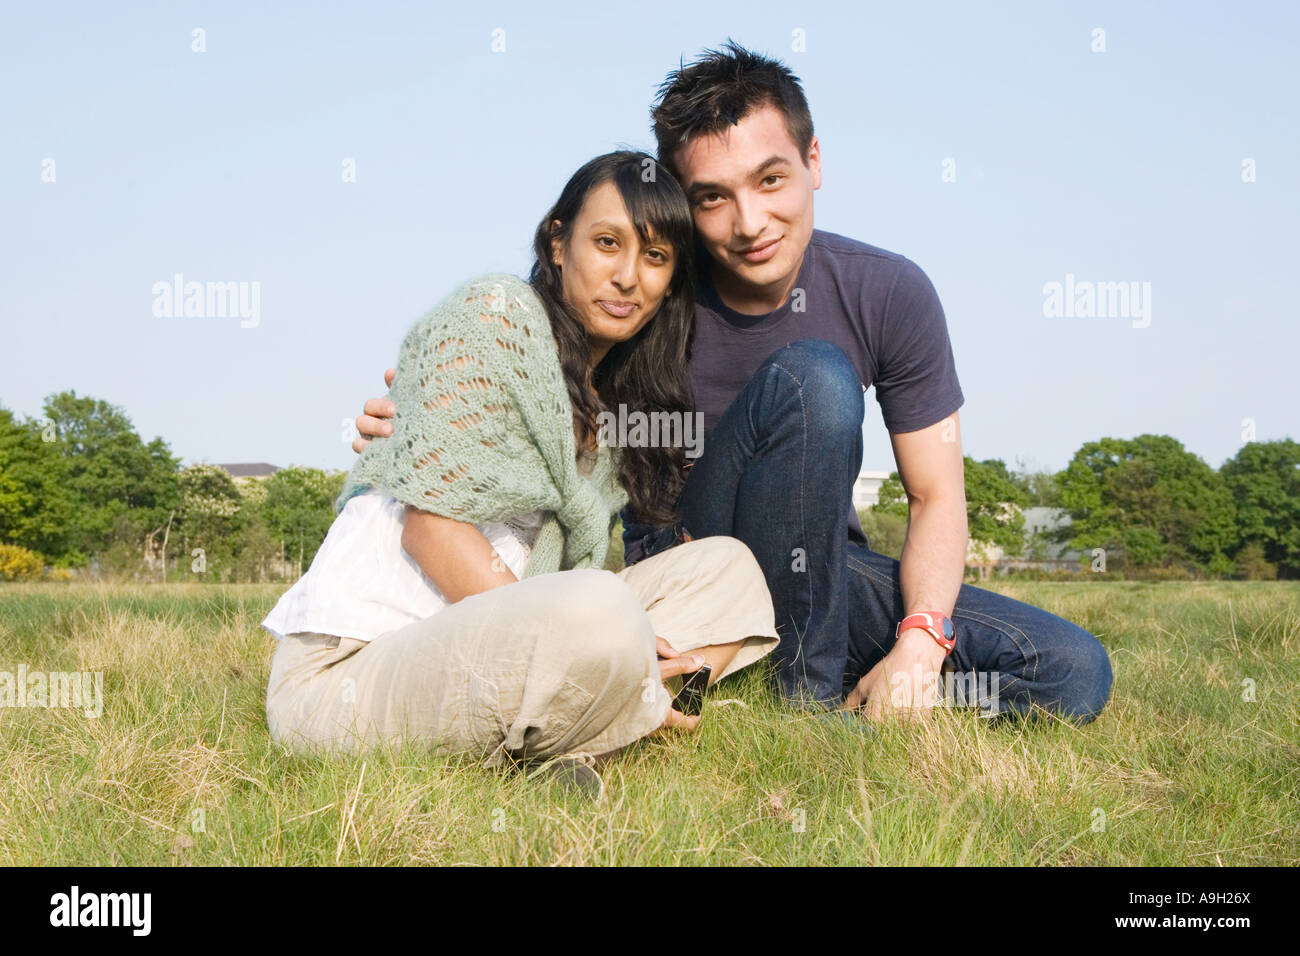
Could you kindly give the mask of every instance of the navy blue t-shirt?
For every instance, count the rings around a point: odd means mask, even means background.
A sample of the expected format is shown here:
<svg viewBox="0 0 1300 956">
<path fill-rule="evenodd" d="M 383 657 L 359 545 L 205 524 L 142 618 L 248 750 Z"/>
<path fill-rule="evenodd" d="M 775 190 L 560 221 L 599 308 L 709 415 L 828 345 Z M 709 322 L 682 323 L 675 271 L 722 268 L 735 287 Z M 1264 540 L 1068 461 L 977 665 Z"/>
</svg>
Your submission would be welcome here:
<svg viewBox="0 0 1300 956">
<path fill-rule="evenodd" d="M 689 372 L 696 411 L 704 413 L 704 455 L 708 452 L 707 434 L 764 360 L 786 345 L 804 339 L 821 339 L 840 346 L 855 366 L 864 390 L 873 386 L 886 428 L 892 433 L 918 431 L 945 419 L 964 404 L 945 319 L 937 293 L 925 273 L 907 258 L 833 233 L 814 229 L 791 298 L 775 311 L 761 316 L 738 313 L 723 304 L 712 284 L 708 254 L 700 249 L 700 288 Z M 641 529 L 628 529 L 624 539 L 629 564 L 641 557 Z M 850 539 L 866 542 L 853 508 L 847 517 Z"/>
</svg>

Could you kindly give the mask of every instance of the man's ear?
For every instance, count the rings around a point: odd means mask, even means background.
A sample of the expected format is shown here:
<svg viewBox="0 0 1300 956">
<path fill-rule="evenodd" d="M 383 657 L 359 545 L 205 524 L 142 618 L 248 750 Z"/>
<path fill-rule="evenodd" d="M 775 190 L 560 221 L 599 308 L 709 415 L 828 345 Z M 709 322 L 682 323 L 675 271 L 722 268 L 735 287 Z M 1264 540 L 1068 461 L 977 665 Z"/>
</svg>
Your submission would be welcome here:
<svg viewBox="0 0 1300 956">
<path fill-rule="evenodd" d="M 821 185 L 821 161 L 819 143 L 815 134 L 811 139 L 808 151 L 808 159 L 806 165 L 811 171 L 814 190 L 819 189 Z"/>
<path fill-rule="evenodd" d="M 562 266 L 562 262 L 564 251 L 563 246 L 563 242 L 559 236 L 562 224 L 559 220 L 553 220 L 550 227 L 551 237 L 552 263 L 558 267 Z"/>
</svg>

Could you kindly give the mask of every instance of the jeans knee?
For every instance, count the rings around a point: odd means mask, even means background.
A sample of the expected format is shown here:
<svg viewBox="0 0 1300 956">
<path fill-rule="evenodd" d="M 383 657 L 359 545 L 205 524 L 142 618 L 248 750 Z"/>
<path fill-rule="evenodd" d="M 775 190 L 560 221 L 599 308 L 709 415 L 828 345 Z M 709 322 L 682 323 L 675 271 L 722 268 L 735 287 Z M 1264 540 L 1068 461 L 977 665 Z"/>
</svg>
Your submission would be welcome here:
<svg viewBox="0 0 1300 956">
<path fill-rule="evenodd" d="M 808 339 L 795 342 L 775 352 L 764 361 L 762 368 L 778 367 L 790 375 L 799 383 L 803 403 L 808 412 L 809 421 L 828 436 L 860 432 L 864 410 L 863 390 L 859 375 L 851 360 L 839 346 L 823 340 Z"/>
<path fill-rule="evenodd" d="M 1113 680 L 1112 666 L 1107 652 L 1095 636 L 1079 627 L 1078 640 L 1070 661 L 1068 693 L 1062 695 L 1065 715 L 1082 724 L 1096 719 L 1102 712 L 1109 699 Z"/>
</svg>

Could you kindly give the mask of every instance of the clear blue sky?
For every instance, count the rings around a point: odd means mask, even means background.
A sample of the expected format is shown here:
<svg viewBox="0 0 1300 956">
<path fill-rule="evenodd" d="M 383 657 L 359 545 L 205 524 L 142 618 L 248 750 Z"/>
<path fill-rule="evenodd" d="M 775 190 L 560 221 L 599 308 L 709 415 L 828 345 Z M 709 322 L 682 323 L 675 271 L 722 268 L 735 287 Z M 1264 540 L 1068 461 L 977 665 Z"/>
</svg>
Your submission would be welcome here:
<svg viewBox="0 0 1300 956">
<path fill-rule="evenodd" d="M 1300 198 L 1294 43 L 1300 19 L 1292 3 L 582 4 L 533 3 L 166 3 L 8 4 L 0 44 L 0 405 L 35 416 L 45 395 L 69 388 L 122 405 L 146 440 L 160 434 L 185 461 L 251 461 L 347 468 L 353 458 L 341 427 L 381 385 L 407 326 L 461 280 L 486 271 L 526 271 L 531 232 L 569 174 L 587 158 L 621 145 L 652 148 L 647 105 L 667 69 L 728 37 L 785 59 L 804 80 L 823 152 L 824 184 L 816 199 L 817 226 L 907 255 L 931 276 L 945 306 L 966 402 L 961 412 L 966 454 L 1059 469 L 1085 440 L 1168 432 L 1216 467 L 1242 445 L 1242 418 L 1254 419 L 1259 440 L 1300 436 L 1295 294 Z M 195 280 L 261 282 L 260 325 L 241 329 L 238 318 L 156 318 L 151 287 L 178 273 Z M 1043 285 L 1075 279 L 1151 283 L 1150 327 L 1122 318 L 1045 318 Z M 864 466 L 895 467 L 873 392 L 867 399 Z M 355 159 L 357 182 L 341 182 L 343 159 Z M 191 52 L 193 29 L 205 30 L 206 53 Z M 1256 182 L 1242 182 L 1242 159 L 1255 159 Z M 941 181 L 944 158 L 956 160 L 956 182 Z M 1105 29 L 1105 53 L 1092 53 L 1094 27 Z M 506 52 L 492 53 L 493 29 L 504 29 Z M 805 30 L 806 51 L 792 50 L 792 31 Z M 43 160 L 54 159 L 55 182 L 42 182 Z"/>
</svg>

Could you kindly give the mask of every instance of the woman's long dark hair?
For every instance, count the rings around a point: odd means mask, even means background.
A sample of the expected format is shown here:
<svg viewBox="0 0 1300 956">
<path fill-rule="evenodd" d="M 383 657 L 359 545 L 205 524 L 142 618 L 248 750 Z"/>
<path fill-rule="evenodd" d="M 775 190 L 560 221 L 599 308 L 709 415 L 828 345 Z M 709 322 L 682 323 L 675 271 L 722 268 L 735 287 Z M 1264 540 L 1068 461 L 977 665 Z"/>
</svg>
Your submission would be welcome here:
<svg viewBox="0 0 1300 956">
<path fill-rule="evenodd" d="M 597 415 L 624 406 L 628 412 L 676 412 L 684 416 L 692 412 L 687 368 L 694 323 L 696 276 L 693 224 L 686 196 L 673 176 L 646 153 L 622 150 L 596 157 L 576 171 L 536 230 L 530 282 L 547 309 L 583 448 L 597 434 Z M 591 354 L 585 324 L 564 298 L 560 269 L 552 260 L 552 239 L 569 243 L 573 225 L 591 192 L 608 181 L 617 187 L 639 239 L 664 241 L 674 248 L 675 265 L 667 296 L 649 322 L 631 339 L 614 344 L 587 383 Z M 684 481 L 684 447 L 626 447 L 620 451 L 620 480 L 628 494 L 630 515 L 636 522 L 664 526 L 676 523 L 675 504 Z"/>
</svg>

